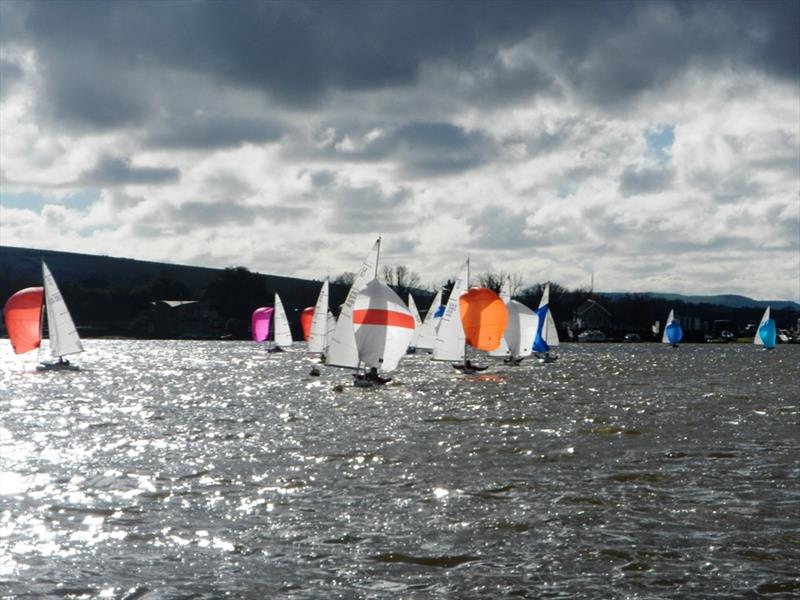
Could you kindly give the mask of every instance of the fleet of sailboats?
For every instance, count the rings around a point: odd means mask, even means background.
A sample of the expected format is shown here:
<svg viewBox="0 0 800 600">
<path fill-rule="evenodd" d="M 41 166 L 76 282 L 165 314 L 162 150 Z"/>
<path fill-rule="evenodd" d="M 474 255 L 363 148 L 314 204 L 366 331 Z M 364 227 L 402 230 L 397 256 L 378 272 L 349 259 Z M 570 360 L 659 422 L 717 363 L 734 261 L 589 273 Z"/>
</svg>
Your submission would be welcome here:
<svg viewBox="0 0 800 600">
<path fill-rule="evenodd" d="M 486 369 L 471 362 L 481 351 L 514 366 L 532 354 L 544 363 L 555 360 L 554 350 L 560 343 L 549 301 L 550 285 L 546 283 L 538 307 L 533 310 L 512 298 L 510 277 L 504 280 L 499 294 L 488 288 L 470 288 L 470 259 L 465 261 L 452 287 L 446 304 L 442 304 L 443 290 L 437 291 L 423 320 L 411 293 L 406 304 L 378 275 L 381 241 L 378 237 L 355 276 L 337 320 L 330 309 L 330 282 L 323 281 L 315 305 L 304 310 L 300 317 L 308 354 L 319 355 L 326 365 L 354 370 L 355 386 L 370 387 L 391 381 L 386 375 L 396 369 L 405 354 L 415 349 L 431 352 L 433 360 L 452 362 L 454 367 L 467 374 Z M 81 339 L 49 267 L 42 261 L 42 286 L 26 288 L 15 293 L 6 302 L 3 312 L 5 323 L 14 352 L 20 354 L 42 349 L 45 330 L 54 362 L 41 362 L 37 370 L 78 369 L 63 357 L 84 351 Z M 251 315 L 252 339 L 256 342 L 271 342 L 270 352 L 290 347 L 293 343 L 289 322 L 280 295 L 275 292 L 273 306 L 258 307 Z M 756 329 L 753 344 L 769 350 L 777 344 L 777 326 L 767 307 Z M 683 328 L 671 309 L 660 340 L 676 348 L 683 338 Z M 311 374 L 320 374 L 316 367 Z"/>
</svg>

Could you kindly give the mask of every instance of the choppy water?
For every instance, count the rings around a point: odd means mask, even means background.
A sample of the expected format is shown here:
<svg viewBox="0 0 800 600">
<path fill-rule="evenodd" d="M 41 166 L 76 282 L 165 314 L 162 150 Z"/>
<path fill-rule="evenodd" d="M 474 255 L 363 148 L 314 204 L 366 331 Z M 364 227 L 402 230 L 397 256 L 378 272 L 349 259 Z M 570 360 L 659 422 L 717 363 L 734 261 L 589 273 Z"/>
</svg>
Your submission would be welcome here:
<svg viewBox="0 0 800 600">
<path fill-rule="evenodd" d="M 395 374 L 396 381 L 380 390 L 333 389 L 348 380 L 345 371 L 326 369 L 320 379 L 306 376 L 312 364 L 300 351 L 270 356 L 248 343 L 87 340 L 79 373 L 32 373 L 2 344 L 0 455 L 0 593 L 1 597 L 120 598 L 671 598 L 789 597 L 800 594 L 800 417 L 796 385 L 800 378 L 800 346 L 782 346 L 771 353 L 740 345 L 568 345 L 556 364 L 497 368 L 468 378 L 421 355 L 409 357 Z"/>
</svg>

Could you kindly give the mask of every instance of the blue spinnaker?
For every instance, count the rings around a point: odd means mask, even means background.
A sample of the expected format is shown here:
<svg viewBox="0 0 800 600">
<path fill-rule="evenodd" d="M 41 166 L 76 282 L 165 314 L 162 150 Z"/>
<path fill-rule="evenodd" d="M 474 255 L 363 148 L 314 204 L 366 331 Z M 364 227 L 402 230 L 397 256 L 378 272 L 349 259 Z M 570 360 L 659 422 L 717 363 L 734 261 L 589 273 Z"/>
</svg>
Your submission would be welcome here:
<svg viewBox="0 0 800 600">
<path fill-rule="evenodd" d="M 533 351 L 540 353 L 548 352 L 550 348 L 549 346 L 542 336 L 543 328 L 545 324 L 549 305 L 546 305 L 535 310 L 538 320 L 533 346 Z"/>
<path fill-rule="evenodd" d="M 773 319 L 769 319 L 759 327 L 758 334 L 765 348 L 770 349 L 775 347 L 777 340 L 777 335 L 776 324 Z"/>
<path fill-rule="evenodd" d="M 667 338 L 670 344 L 676 344 L 682 340 L 683 335 L 683 331 L 681 325 L 676 321 L 671 321 L 666 328 Z"/>
</svg>

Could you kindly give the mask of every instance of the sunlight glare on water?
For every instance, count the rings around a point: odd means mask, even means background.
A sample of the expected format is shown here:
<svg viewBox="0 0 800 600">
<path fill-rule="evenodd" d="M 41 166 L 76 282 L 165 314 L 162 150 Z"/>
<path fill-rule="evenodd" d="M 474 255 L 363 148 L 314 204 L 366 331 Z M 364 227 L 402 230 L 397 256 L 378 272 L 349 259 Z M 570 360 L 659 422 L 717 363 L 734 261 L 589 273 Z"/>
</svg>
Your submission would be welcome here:
<svg viewBox="0 0 800 600">
<path fill-rule="evenodd" d="M 799 425 L 796 386 L 800 373 L 797 345 L 762 353 L 747 345 L 685 345 L 676 350 L 659 344 L 564 345 L 561 359 L 547 366 L 530 360 L 517 367 L 497 365 L 475 376 L 465 376 L 423 354 L 406 356 L 390 385 L 368 391 L 350 386 L 347 372 L 323 367 L 321 378 L 307 375 L 314 362 L 299 349 L 272 355 L 246 342 L 86 340 L 86 352 L 74 358 L 83 370 L 72 373 L 35 373 L 30 359 L 17 357 L 3 344 L 0 408 L 0 577 L 9 597 L 172 597 L 303 598 L 692 597 L 723 598 L 762 594 L 800 593 Z"/>
</svg>

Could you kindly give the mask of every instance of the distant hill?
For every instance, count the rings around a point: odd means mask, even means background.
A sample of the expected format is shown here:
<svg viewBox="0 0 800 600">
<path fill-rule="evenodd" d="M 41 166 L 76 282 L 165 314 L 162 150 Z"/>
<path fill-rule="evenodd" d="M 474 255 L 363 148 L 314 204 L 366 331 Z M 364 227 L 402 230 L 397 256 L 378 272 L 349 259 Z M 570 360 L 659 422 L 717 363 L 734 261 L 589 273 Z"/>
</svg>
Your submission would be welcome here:
<svg viewBox="0 0 800 600">
<path fill-rule="evenodd" d="M 770 305 L 773 309 L 783 309 L 800 310 L 800 303 L 786 300 L 757 300 L 744 296 L 732 294 L 712 295 L 687 295 L 668 293 L 657 293 L 649 292 L 633 294 L 622 292 L 611 292 L 609 293 L 596 293 L 597 296 L 615 299 L 628 295 L 644 296 L 652 298 L 659 298 L 667 300 L 677 300 L 685 303 L 700 304 L 707 304 L 737 308 L 765 308 Z"/>
<path fill-rule="evenodd" d="M 0 246 L 0 279 L 7 281 L 23 281 L 25 285 L 41 285 L 41 259 L 45 260 L 56 278 L 59 284 L 84 281 L 88 279 L 98 279 L 117 285 L 134 284 L 146 280 L 164 276 L 182 283 L 190 289 L 198 293 L 221 274 L 225 269 L 208 268 L 77 253 Z M 289 283 L 310 283 L 309 280 L 288 277 L 268 276 L 272 279 Z"/>
</svg>

